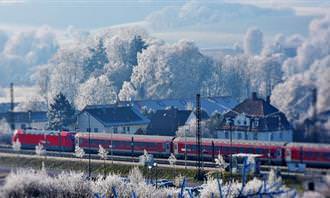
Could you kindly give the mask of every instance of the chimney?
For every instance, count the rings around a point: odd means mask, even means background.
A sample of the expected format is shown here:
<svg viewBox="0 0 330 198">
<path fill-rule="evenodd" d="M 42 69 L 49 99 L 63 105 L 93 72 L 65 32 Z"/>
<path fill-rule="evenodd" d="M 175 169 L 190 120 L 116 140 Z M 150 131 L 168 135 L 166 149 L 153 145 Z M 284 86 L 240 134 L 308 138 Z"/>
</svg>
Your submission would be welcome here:
<svg viewBox="0 0 330 198">
<path fill-rule="evenodd" d="M 257 98 L 257 93 L 256 92 L 252 92 L 252 100 L 256 100 Z"/>
<path fill-rule="evenodd" d="M 270 95 L 267 95 L 266 98 L 266 103 L 270 104 L 271 100 L 270 102 Z"/>
</svg>

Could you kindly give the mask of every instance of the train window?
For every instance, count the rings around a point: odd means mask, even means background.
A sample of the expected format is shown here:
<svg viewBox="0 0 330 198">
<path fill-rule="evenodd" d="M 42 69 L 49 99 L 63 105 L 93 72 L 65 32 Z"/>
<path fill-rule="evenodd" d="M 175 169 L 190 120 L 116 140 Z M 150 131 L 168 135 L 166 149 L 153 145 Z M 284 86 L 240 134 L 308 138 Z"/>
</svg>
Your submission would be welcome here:
<svg viewBox="0 0 330 198">
<path fill-rule="evenodd" d="M 118 133 L 118 128 L 116 127 L 114 127 L 113 130 L 114 133 Z"/>
<path fill-rule="evenodd" d="M 94 132 L 98 132 L 98 128 L 94 128 Z"/>
<path fill-rule="evenodd" d="M 225 152 L 229 152 L 229 150 L 230 152 L 229 147 L 223 147 L 222 151 Z"/>
<path fill-rule="evenodd" d="M 242 139 L 242 134 L 240 133 L 238 133 L 238 139 Z"/>
<path fill-rule="evenodd" d="M 229 133 L 227 132 L 225 132 L 225 138 L 228 139 L 229 137 Z"/>
<path fill-rule="evenodd" d="M 128 133 L 129 131 L 130 133 L 130 127 L 128 126 L 126 128 Z"/>
<path fill-rule="evenodd" d="M 258 136 L 256 132 L 253 134 L 253 139 L 256 140 L 258 139 Z"/>
<path fill-rule="evenodd" d="M 260 148 L 256 148 L 256 152 L 257 154 L 261 154 L 265 153 L 265 149 Z"/>
<path fill-rule="evenodd" d="M 314 153 L 312 152 L 304 152 L 304 156 L 306 156 L 306 158 L 313 158 L 314 157 Z"/>
<path fill-rule="evenodd" d="M 245 153 L 245 149 L 241 147 L 240 149 L 239 147 L 239 152 L 241 153 Z"/>
<path fill-rule="evenodd" d="M 324 153 L 324 159 L 326 160 L 330 160 L 330 153 Z"/>
</svg>

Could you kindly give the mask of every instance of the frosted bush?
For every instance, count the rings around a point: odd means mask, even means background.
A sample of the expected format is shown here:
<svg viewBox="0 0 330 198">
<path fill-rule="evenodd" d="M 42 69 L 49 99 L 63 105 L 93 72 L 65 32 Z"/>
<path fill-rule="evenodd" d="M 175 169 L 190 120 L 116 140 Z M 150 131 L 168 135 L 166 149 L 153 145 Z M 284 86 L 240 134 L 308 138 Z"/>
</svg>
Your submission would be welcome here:
<svg viewBox="0 0 330 198">
<path fill-rule="evenodd" d="M 144 178 L 141 172 L 138 167 L 134 167 L 130 172 L 128 176 L 128 178 L 131 184 L 135 185 L 139 185 L 138 184 L 143 182 L 144 184 Z"/>
<path fill-rule="evenodd" d="M 92 188 L 94 192 L 100 194 L 100 195 L 104 195 L 107 197 L 112 197 L 113 195 L 113 188 L 115 188 L 117 193 L 120 192 L 121 195 L 129 195 L 128 191 L 130 190 L 129 186 L 123 181 L 123 179 L 116 175 L 111 175 L 113 174 L 109 175 L 104 179 L 104 177 L 102 176 L 98 176 L 95 182 L 92 183 Z"/>
<path fill-rule="evenodd" d="M 3 187 L 1 191 L 1 197 L 52 197 L 56 198 L 73 197 L 92 197 L 92 192 L 88 181 L 84 180 L 83 175 L 79 173 L 75 173 L 71 172 L 67 173 L 62 173 L 56 177 L 52 177 L 48 175 L 45 171 L 35 171 L 31 169 L 23 169 L 16 172 L 11 172 L 6 179 Z"/>
<path fill-rule="evenodd" d="M 5 183 L 1 191 L 1 197 L 50 197 L 55 197 L 55 194 L 52 196 L 53 188 L 53 180 L 49 178 L 45 172 L 41 171 L 37 172 L 31 169 L 27 170 L 19 170 L 16 172 L 12 172 L 6 177 Z"/>
<path fill-rule="evenodd" d="M 57 193 L 57 197 L 92 197 L 92 190 L 89 181 L 84 178 L 83 173 L 69 172 L 63 172 L 53 179 L 54 181 L 54 188 L 56 189 Z"/>
<path fill-rule="evenodd" d="M 15 172 L 11 172 L 6 179 L 3 187 L 0 192 L 0 197 L 52 197 L 56 198 L 73 197 L 94 197 L 97 193 L 99 196 L 114 197 L 114 190 L 119 197 L 131 197 L 134 191 L 135 197 L 158 197 L 162 198 L 171 197 L 179 197 L 180 188 L 157 188 L 154 186 L 146 183 L 141 171 L 136 167 L 130 171 L 127 181 L 117 175 L 111 174 L 106 177 L 99 176 L 93 181 L 87 180 L 82 173 L 70 172 L 63 172 L 56 176 L 50 176 L 44 171 L 37 171 L 30 169 L 21 169 Z M 225 183 L 220 179 L 219 181 L 210 177 L 203 185 L 200 196 L 201 198 L 212 197 L 220 197 L 219 184 L 221 185 L 222 196 L 228 198 L 243 196 L 257 196 L 258 192 L 265 193 L 261 196 L 267 196 L 267 193 L 280 192 L 288 192 L 289 189 L 282 185 L 275 185 L 271 172 L 270 178 L 266 183 L 256 178 L 249 180 L 242 190 L 242 183 L 235 181 L 231 183 Z M 273 195 L 273 197 L 285 197 L 294 195 L 294 191 L 277 195 Z M 183 197 L 189 197 L 188 192 L 184 191 Z"/>
</svg>

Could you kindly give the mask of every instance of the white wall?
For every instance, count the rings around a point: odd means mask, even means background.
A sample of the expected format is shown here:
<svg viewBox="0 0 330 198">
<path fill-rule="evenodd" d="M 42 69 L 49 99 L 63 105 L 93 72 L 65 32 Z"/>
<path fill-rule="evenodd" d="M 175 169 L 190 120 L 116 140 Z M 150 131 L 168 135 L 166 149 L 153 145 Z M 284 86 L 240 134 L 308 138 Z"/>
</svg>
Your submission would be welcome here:
<svg viewBox="0 0 330 198">
<path fill-rule="evenodd" d="M 96 132 L 95 130 L 97 127 L 97 132 L 118 133 L 133 134 L 140 128 L 145 131 L 147 127 L 147 125 L 146 124 L 142 125 L 129 125 L 129 124 L 113 127 L 106 127 L 100 122 L 92 116 L 90 116 L 90 122 L 91 130 L 92 132 Z M 87 132 L 89 127 L 88 117 L 88 113 L 86 112 L 84 112 L 79 115 L 78 114 L 77 122 L 77 126 L 81 132 Z M 128 128 L 129 126 L 129 130 L 128 132 Z"/>
<path fill-rule="evenodd" d="M 280 131 L 260 132 L 240 131 L 232 131 L 232 139 L 250 140 L 269 141 L 281 141 L 292 142 L 293 138 L 293 134 L 292 130 L 282 130 L 284 131 Z M 217 138 L 220 139 L 229 139 L 230 137 L 230 131 L 228 130 L 220 130 L 222 131 L 217 131 Z M 226 135 L 227 132 L 227 137 Z"/>
</svg>

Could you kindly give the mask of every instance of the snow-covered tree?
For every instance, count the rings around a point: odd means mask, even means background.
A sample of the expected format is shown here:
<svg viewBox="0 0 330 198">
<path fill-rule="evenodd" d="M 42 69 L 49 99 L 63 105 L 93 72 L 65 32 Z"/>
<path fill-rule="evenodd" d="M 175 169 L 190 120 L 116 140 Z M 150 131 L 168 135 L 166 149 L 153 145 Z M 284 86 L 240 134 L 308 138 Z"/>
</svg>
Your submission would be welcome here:
<svg viewBox="0 0 330 198">
<path fill-rule="evenodd" d="M 228 165 L 225 161 L 221 154 L 219 153 L 216 159 L 215 158 L 215 162 L 220 171 L 221 172 L 225 171 L 225 170 Z"/>
<path fill-rule="evenodd" d="M 151 98 L 162 98 L 166 97 L 173 98 L 184 96 L 193 96 L 200 91 L 204 79 L 210 76 L 211 70 L 214 63 L 211 59 L 206 57 L 200 53 L 197 47 L 193 43 L 185 41 L 181 41 L 172 45 L 154 44 L 147 47 L 138 57 L 138 65 L 134 67 L 130 82 L 125 84 L 119 94 L 120 100 Z"/>
<path fill-rule="evenodd" d="M 97 46 L 89 48 L 89 53 L 91 54 L 86 61 L 83 68 L 84 69 L 85 79 L 87 79 L 91 76 L 97 76 L 104 71 L 102 71 L 105 65 L 109 63 L 108 57 L 106 51 L 106 47 L 105 49 L 103 38 L 99 38 L 98 41 Z"/>
<path fill-rule="evenodd" d="M 103 161 L 104 177 L 105 179 L 106 175 L 106 170 L 105 161 L 107 158 L 108 152 L 104 147 L 103 149 L 102 145 L 99 145 L 98 156 L 99 154 L 99 156 Z"/>
<path fill-rule="evenodd" d="M 115 103 L 117 98 L 116 90 L 112 82 L 110 81 L 109 80 L 107 76 L 103 75 L 102 76 L 96 77 L 92 77 L 88 80 L 79 86 L 78 93 L 78 94 L 75 100 L 75 103 L 78 109 L 83 109 L 86 105 L 107 104 Z"/>
<path fill-rule="evenodd" d="M 46 150 L 44 148 L 43 144 L 39 143 L 40 144 L 36 145 L 35 150 L 36 155 L 41 156 L 46 154 Z"/>
<path fill-rule="evenodd" d="M 74 108 L 62 93 L 59 93 L 54 99 L 53 103 L 51 103 L 49 109 L 48 113 L 49 127 L 51 129 L 57 130 L 61 130 L 66 127 L 70 126 L 74 121 L 74 116 L 75 112 Z"/>
<path fill-rule="evenodd" d="M 263 33 L 257 28 L 250 28 L 246 33 L 244 39 L 244 53 L 248 54 L 249 55 L 259 55 L 263 48 Z"/>
<path fill-rule="evenodd" d="M 74 155 L 78 158 L 83 158 L 85 154 L 85 153 L 84 149 L 80 147 L 77 145 L 75 147 L 75 151 Z"/>
<path fill-rule="evenodd" d="M 14 151 L 19 152 L 21 149 L 21 143 L 18 138 L 17 140 L 13 142 L 12 147 Z"/>
</svg>

